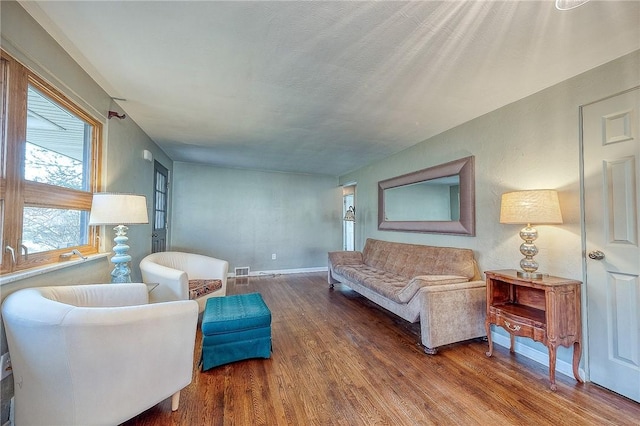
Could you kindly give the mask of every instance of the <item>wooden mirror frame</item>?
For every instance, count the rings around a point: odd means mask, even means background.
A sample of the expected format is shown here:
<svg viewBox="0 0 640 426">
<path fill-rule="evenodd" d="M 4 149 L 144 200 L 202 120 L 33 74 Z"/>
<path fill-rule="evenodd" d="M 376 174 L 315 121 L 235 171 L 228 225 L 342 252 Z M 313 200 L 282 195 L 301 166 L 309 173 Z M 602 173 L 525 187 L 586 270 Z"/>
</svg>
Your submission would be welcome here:
<svg viewBox="0 0 640 426">
<path fill-rule="evenodd" d="M 400 231 L 475 236 L 475 178 L 474 155 L 464 158 L 378 182 L 378 230 Z M 460 219 L 456 221 L 393 221 L 385 220 L 385 190 L 397 187 L 454 175 L 458 175 L 460 180 Z"/>
</svg>

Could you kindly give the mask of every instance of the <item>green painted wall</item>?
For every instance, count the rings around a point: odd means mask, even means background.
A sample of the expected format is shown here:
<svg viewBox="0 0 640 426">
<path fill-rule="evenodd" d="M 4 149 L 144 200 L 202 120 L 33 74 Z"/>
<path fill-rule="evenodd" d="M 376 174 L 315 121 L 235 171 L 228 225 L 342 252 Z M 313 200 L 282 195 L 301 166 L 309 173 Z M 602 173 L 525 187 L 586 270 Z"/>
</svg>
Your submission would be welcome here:
<svg viewBox="0 0 640 426">
<path fill-rule="evenodd" d="M 230 273 L 236 267 L 250 266 L 252 272 L 326 267 L 328 251 L 341 249 L 341 190 L 337 186 L 337 178 L 328 176 L 270 172 L 224 168 L 177 162 L 174 164 L 173 187 L 173 216 L 171 234 L 171 247 L 175 250 L 191 251 L 224 259 L 230 261 Z M 277 259 L 271 260 L 275 252 Z"/>
<path fill-rule="evenodd" d="M 536 258 L 540 265 L 540 270 L 551 274 L 584 281 L 582 257 L 579 126 L 579 106 L 583 105 L 640 85 L 640 49 L 625 56 L 442 133 L 388 158 L 340 177 L 340 183 L 357 182 L 356 248 L 361 250 L 367 237 L 400 242 L 470 248 L 474 250 L 481 270 L 517 268 L 522 257 L 518 249 L 522 241 L 519 236 L 520 225 L 503 225 L 499 223 L 500 198 L 502 193 L 513 190 L 550 188 L 558 189 L 564 224 L 556 226 L 538 226 L 539 236 L 536 244 L 540 251 Z M 475 155 L 476 209 L 476 237 L 382 231 L 377 230 L 377 182 L 460 158 Z M 557 359 L 570 361 L 571 351 L 561 347 Z M 546 354 L 546 347 L 522 340 L 523 344 L 529 345 Z M 583 325 L 587 323 L 587 318 L 583 316 Z"/>
<path fill-rule="evenodd" d="M 106 191 L 145 194 L 150 208 L 153 186 L 153 164 L 143 160 L 142 151 L 147 148 L 156 158 L 171 171 L 173 166 L 171 161 L 131 119 L 119 120 L 106 118 L 108 110 L 126 111 L 126 102 L 120 108 L 103 89 L 84 72 L 80 66 L 14 1 L 1 1 L 0 6 L 0 44 L 3 49 L 51 83 L 104 124 L 103 181 Z M 109 282 L 112 265 L 105 256 L 100 258 L 68 266 L 62 269 L 4 284 L 0 289 L 0 301 L 13 292 L 24 287 Z M 138 265 L 140 259 L 150 252 L 151 225 L 130 226 L 129 238 L 130 252 L 133 258 L 132 267 L 132 280 L 137 281 L 141 280 Z M 13 381 L 11 376 L 1 382 L 0 395 L 0 425 L 8 421 L 10 400 L 13 395 Z M 111 251 L 113 232 L 108 228 L 103 244 L 103 251 Z M 0 327 L 0 354 L 7 351 L 4 327 Z"/>
<path fill-rule="evenodd" d="M 336 179 L 331 177 L 241 170 L 172 162 L 132 120 L 106 119 L 109 108 L 126 112 L 126 102 L 118 106 L 15 1 L 1 1 L 1 47 L 55 85 L 105 124 L 105 156 L 104 181 L 108 191 L 146 194 L 151 207 L 153 164 L 142 160 L 142 150 L 147 149 L 169 170 L 173 180 L 170 243 L 173 249 L 191 251 L 228 259 L 232 266 L 249 266 L 255 271 L 326 267 L 326 252 L 341 248 L 341 194 L 338 183 L 357 183 L 356 247 L 362 248 L 367 237 L 404 242 L 473 248 L 483 270 L 515 267 L 520 259 L 518 226 L 498 224 L 500 194 L 513 189 L 554 188 L 559 189 L 565 224 L 540 227 L 538 260 L 545 272 L 582 280 L 579 133 L 578 106 L 640 84 L 640 50 L 438 135 L 402 152 Z M 377 231 L 377 181 L 468 156 L 476 157 L 477 236 L 471 237 Z M 105 257 L 2 286 L 0 299 L 19 288 L 44 285 L 108 282 L 111 266 Z M 150 225 L 131 226 L 130 238 L 134 280 L 139 279 L 138 261 L 150 251 Z M 0 425 L 8 419 L 7 404 L 13 392 L 9 379 L 2 382 Z M 0 328 L 0 351 L 7 351 L 4 330 Z M 558 359 L 569 360 L 569 351 L 562 349 Z M 110 231 L 104 249 L 111 250 Z M 277 260 L 271 260 L 271 253 L 277 253 Z"/>
</svg>

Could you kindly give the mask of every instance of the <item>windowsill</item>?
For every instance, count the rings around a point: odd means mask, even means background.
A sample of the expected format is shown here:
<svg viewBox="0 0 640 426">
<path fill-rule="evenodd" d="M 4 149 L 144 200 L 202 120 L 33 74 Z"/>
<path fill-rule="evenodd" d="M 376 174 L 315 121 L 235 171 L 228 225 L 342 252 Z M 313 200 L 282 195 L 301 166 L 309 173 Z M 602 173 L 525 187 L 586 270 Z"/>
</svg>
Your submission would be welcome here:
<svg viewBox="0 0 640 426">
<path fill-rule="evenodd" d="M 28 269 L 13 273 L 4 275 L 0 277 L 0 286 L 17 281 L 48 273 L 69 267 L 78 265 L 83 263 L 90 262 L 104 258 L 111 254 L 106 252 L 96 254 L 88 255 L 86 259 L 79 258 L 71 260 L 62 261 L 57 263 L 35 268 Z"/>
</svg>

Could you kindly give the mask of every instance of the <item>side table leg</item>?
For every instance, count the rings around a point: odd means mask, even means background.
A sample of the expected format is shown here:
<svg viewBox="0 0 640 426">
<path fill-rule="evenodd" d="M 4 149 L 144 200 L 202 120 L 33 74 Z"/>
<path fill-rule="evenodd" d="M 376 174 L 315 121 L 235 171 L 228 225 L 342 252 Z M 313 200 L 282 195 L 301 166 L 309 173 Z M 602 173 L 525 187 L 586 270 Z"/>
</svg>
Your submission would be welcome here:
<svg viewBox="0 0 640 426">
<path fill-rule="evenodd" d="M 576 380 L 580 383 L 584 383 L 579 374 L 579 370 L 578 370 L 581 357 L 581 345 L 579 341 L 575 342 L 574 341 L 573 354 L 573 373 Z"/>
<path fill-rule="evenodd" d="M 492 356 L 493 348 L 490 323 L 486 320 L 485 325 L 486 332 L 488 343 L 488 350 L 486 353 L 487 358 Z"/>
<path fill-rule="evenodd" d="M 557 390 L 557 386 L 555 382 L 556 355 L 556 348 L 553 344 L 549 346 L 549 368 L 550 388 L 553 392 Z"/>
<path fill-rule="evenodd" d="M 515 353 L 514 347 L 515 341 L 515 337 L 514 335 L 510 333 L 510 353 Z"/>
</svg>

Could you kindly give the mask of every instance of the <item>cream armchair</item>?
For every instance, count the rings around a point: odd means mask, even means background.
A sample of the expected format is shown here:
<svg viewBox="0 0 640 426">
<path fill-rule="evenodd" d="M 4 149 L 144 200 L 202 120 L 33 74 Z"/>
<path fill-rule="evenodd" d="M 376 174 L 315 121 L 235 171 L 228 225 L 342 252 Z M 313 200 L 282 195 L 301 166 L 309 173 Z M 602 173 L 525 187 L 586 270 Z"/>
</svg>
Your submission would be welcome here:
<svg viewBox="0 0 640 426">
<path fill-rule="evenodd" d="M 159 283 L 158 287 L 154 288 L 150 294 L 150 302 L 181 300 L 189 300 L 189 280 L 220 280 L 222 285 L 218 290 L 194 299 L 198 302 L 200 313 L 204 310 L 208 298 L 216 296 L 226 296 L 228 262 L 222 260 L 198 254 L 170 251 L 153 253 L 142 259 L 140 266 L 143 282 L 148 283 Z"/>
<path fill-rule="evenodd" d="M 6 298 L 2 306 L 2 312 L 13 369 L 15 396 L 15 425 L 113 425 L 121 423 L 172 396 L 172 411 L 178 408 L 180 390 L 192 381 L 195 338 L 198 314 L 196 302 L 184 301 L 148 305 L 148 289 L 145 284 L 103 284 L 30 288 L 17 291 Z"/>
</svg>

